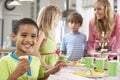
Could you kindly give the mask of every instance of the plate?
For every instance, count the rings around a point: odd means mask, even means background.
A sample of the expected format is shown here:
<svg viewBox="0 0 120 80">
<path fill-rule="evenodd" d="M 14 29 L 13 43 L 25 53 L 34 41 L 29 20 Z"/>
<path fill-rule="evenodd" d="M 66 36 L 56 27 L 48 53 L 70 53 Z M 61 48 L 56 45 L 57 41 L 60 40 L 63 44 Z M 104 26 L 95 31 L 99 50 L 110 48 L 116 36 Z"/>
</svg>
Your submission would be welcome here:
<svg viewBox="0 0 120 80">
<path fill-rule="evenodd" d="M 105 72 L 107 70 L 100 70 L 94 69 L 94 71 L 99 72 Z"/>
<path fill-rule="evenodd" d="M 92 75 L 90 72 L 74 72 L 73 74 L 85 77 L 94 78 L 98 77 L 96 78 L 100 77 L 104 77 L 107 76 L 105 72 L 99 72 L 93 71 Z"/>
<path fill-rule="evenodd" d="M 85 64 L 81 63 L 78 61 L 72 61 L 67 63 L 69 64 L 67 65 L 72 66 L 85 66 Z"/>
</svg>

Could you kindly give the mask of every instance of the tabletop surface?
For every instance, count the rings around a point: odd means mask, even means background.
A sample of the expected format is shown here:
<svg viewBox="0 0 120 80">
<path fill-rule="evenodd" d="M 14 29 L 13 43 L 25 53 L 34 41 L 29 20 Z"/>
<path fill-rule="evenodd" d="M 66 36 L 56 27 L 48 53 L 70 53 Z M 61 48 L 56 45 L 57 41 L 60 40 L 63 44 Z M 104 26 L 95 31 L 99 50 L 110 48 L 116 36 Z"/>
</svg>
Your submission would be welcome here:
<svg viewBox="0 0 120 80">
<path fill-rule="evenodd" d="M 81 72 L 81 71 L 85 71 L 86 70 L 86 67 L 85 66 L 67 66 L 68 67 L 62 68 L 58 73 L 54 74 L 53 75 L 50 75 L 50 77 L 48 78 L 48 80 L 120 80 L 120 62 L 118 67 L 118 75 L 116 77 L 109 77 L 109 76 L 106 76 L 106 77 L 93 77 L 93 78 L 86 78 L 86 77 L 78 76 L 78 75 L 73 74 L 74 72 L 79 72 L 79 71 Z M 106 75 L 107 75 L 107 71 L 106 71 Z M 60 78 L 60 77 L 62 77 Z M 62 78 L 62 79 L 61 79 Z M 64 78 L 64 79 L 63 78 Z"/>
</svg>

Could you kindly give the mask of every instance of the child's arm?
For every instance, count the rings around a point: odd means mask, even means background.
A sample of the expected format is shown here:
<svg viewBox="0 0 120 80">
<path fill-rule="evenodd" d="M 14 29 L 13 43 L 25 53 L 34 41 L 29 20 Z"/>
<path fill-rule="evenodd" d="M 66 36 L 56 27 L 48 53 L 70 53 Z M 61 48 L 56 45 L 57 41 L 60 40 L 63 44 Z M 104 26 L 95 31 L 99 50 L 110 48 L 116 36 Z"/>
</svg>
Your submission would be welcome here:
<svg viewBox="0 0 120 80">
<path fill-rule="evenodd" d="M 22 75 L 30 69 L 29 63 L 26 59 L 26 61 L 20 61 L 17 66 L 16 68 L 8 78 L 7 80 L 16 80 Z"/>
<path fill-rule="evenodd" d="M 47 76 L 48 78 L 50 74 L 53 74 L 59 71 L 60 71 L 61 68 L 65 66 L 66 66 L 65 63 L 62 62 L 53 67 L 49 69 L 44 72 L 44 78 L 37 79 L 39 80 L 43 80 L 47 78 Z"/>
<path fill-rule="evenodd" d="M 19 75 L 17 71 L 13 71 L 13 73 L 9 76 L 7 80 L 17 80 L 19 76 Z"/>
<path fill-rule="evenodd" d="M 41 63 L 44 68 L 48 69 L 52 67 L 52 66 L 47 65 L 43 59 L 42 58 L 40 54 L 39 49 L 40 48 L 42 44 L 44 39 L 46 38 L 44 32 L 43 31 L 39 31 L 39 34 L 37 43 L 35 47 L 34 46 L 34 50 L 33 50 L 31 55 L 36 56 L 39 58 Z"/>
<path fill-rule="evenodd" d="M 46 63 L 42 58 L 38 50 L 39 55 L 38 53 L 38 58 L 39 58 L 41 63 L 44 68 L 49 69 L 53 67 L 54 66 L 47 65 Z"/>
<path fill-rule="evenodd" d="M 34 49 L 39 50 L 40 47 L 41 49 L 41 45 L 43 44 L 43 42 L 46 38 L 45 33 L 43 31 L 39 31 L 38 40 L 37 41 L 36 48 Z"/>
<path fill-rule="evenodd" d="M 31 55 L 38 57 L 42 65 L 45 69 L 49 69 L 53 67 L 54 66 L 47 65 L 45 61 L 43 60 L 39 51 L 38 50 L 34 50 L 34 51 Z"/>
</svg>

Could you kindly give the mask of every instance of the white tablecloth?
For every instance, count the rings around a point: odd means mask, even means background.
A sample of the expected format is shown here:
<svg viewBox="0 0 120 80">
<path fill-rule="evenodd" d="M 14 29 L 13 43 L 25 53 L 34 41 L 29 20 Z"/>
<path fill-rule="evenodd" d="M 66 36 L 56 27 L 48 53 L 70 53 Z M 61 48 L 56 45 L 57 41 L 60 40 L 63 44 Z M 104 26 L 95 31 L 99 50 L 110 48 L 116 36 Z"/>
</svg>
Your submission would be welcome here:
<svg viewBox="0 0 120 80">
<path fill-rule="evenodd" d="M 64 70 L 62 71 L 61 71 L 58 73 L 54 75 L 50 75 L 48 79 L 49 80 L 94 80 L 92 79 L 87 78 L 80 76 L 74 75 L 70 73 L 64 72 Z M 66 71 L 67 70 L 65 70 L 65 71 Z M 64 73 L 64 74 L 63 75 L 63 73 Z"/>
<path fill-rule="evenodd" d="M 118 71 L 118 75 L 115 77 L 110 77 L 106 76 L 108 77 L 98 78 L 94 78 L 90 79 L 92 78 L 88 78 L 80 76 L 79 76 L 72 74 L 73 72 L 84 71 L 86 70 L 86 68 L 82 66 L 82 67 L 69 66 L 62 69 L 57 73 L 55 74 L 50 75 L 48 79 L 49 80 L 120 80 L 120 65 L 119 63 Z"/>
</svg>

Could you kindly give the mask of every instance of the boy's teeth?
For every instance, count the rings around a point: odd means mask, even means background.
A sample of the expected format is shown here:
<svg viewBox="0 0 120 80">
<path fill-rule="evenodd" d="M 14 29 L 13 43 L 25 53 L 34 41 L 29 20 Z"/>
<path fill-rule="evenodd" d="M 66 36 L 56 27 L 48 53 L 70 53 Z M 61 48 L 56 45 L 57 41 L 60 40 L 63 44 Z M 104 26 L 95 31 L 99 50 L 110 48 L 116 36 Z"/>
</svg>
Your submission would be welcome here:
<svg viewBox="0 0 120 80">
<path fill-rule="evenodd" d="M 25 45 L 25 47 L 30 47 L 30 45 Z"/>
</svg>

